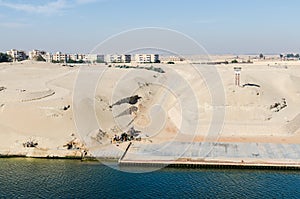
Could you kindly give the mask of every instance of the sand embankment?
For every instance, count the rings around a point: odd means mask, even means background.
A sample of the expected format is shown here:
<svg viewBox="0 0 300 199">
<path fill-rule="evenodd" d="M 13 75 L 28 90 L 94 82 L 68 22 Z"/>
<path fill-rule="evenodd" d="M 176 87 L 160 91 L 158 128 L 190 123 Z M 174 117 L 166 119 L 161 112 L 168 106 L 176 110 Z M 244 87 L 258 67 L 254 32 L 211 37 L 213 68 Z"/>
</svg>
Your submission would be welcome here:
<svg viewBox="0 0 300 199">
<path fill-rule="evenodd" d="M 0 154 L 17 154 L 39 156 L 61 156 L 79 153 L 77 151 L 67 150 L 64 145 L 74 139 L 81 139 L 79 145 L 85 143 L 92 153 L 98 156 L 120 156 L 126 147 L 126 142 L 118 146 L 110 144 L 110 140 L 115 134 L 119 135 L 133 126 L 138 130 L 142 132 L 143 138 L 140 143 L 145 145 L 160 144 L 171 142 L 198 142 L 205 141 L 213 118 L 214 110 L 220 108 L 224 109 L 225 113 L 221 131 L 213 137 L 214 141 L 229 143 L 267 143 L 300 144 L 300 108 L 300 62 L 283 62 L 279 64 L 272 62 L 260 62 L 242 65 L 241 82 L 240 87 L 234 85 L 234 74 L 233 67 L 238 65 L 231 64 L 217 66 L 223 87 L 218 89 L 224 89 L 225 99 L 223 103 L 214 104 L 208 82 L 194 69 L 186 64 L 180 64 L 170 65 L 158 64 L 154 67 L 161 67 L 166 73 L 148 70 L 138 69 L 109 68 L 105 65 L 91 66 L 84 71 L 91 75 L 98 71 L 105 71 L 99 80 L 93 99 L 88 99 L 81 101 L 85 111 L 95 107 L 95 114 L 100 126 L 87 132 L 78 132 L 74 118 L 74 110 L 72 98 L 75 83 L 80 67 L 68 67 L 55 64 L 28 62 L 8 64 L 0 64 L 0 85 L 5 89 L 0 89 Z M 120 103 L 131 95 L 137 95 L 141 98 L 136 104 Z M 24 148 L 23 143 L 33 140 L 38 142 L 38 150 Z M 84 111 L 80 113 L 82 117 L 88 118 L 90 113 Z M 190 98 L 192 92 L 196 101 Z"/>
</svg>

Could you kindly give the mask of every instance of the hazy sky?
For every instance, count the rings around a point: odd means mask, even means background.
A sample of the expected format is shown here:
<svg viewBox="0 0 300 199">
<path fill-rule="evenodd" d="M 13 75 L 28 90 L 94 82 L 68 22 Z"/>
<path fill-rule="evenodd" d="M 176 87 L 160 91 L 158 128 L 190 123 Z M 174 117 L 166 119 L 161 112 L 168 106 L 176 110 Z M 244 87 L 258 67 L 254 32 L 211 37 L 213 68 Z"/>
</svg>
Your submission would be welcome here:
<svg viewBox="0 0 300 199">
<path fill-rule="evenodd" d="M 299 24 L 300 16 L 300 1 L 295 0 L 193 0 L 178 1 L 174 0 L 54 0 L 0 0 L 0 51 L 5 51 L 12 48 L 22 49 L 27 51 L 34 49 L 43 49 L 51 52 L 60 51 L 68 53 L 89 52 L 99 43 L 110 36 L 132 28 L 153 27 L 169 28 L 183 33 L 193 38 L 207 49 L 208 53 L 261 53 L 300 52 L 300 28 Z"/>
</svg>

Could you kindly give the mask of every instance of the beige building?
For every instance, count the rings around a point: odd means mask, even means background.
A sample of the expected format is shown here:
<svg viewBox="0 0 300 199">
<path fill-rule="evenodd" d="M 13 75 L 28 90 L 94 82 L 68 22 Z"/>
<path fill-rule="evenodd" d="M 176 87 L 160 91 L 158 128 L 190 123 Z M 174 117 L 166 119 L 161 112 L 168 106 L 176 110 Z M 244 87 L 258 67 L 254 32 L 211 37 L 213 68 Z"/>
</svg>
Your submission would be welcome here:
<svg viewBox="0 0 300 199">
<path fill-rule="evenodd" d="M 70 56 L 66 54 L 64 54 L 60 52 L 55 52 L 57 53 L 53 54 L 53 61 L 56 62 L 67 62 L 69 60 Z"/>
<path fill-rule="evenodd" d="M 160 59 L 160 61 L 168 63 L 166 62 L 180 62 L 186 60 L 182 57 L 178 56 L 161 56 Z"/>
</svg>

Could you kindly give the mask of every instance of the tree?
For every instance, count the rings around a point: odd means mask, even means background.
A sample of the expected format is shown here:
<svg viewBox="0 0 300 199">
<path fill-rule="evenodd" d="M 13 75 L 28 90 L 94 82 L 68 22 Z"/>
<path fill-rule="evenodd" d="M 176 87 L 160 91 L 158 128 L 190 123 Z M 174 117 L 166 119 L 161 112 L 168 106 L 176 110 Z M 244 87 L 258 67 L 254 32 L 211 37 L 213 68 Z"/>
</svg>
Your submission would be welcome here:
<svg viewBox="0 0 300 199">
<path fill-rule="evenodd" d="M 0 53 L 0 62 L 11 62 L 12 61 L 12 57 L 5 53 Z"/>
<path fill-rule="evenodd" d="M 235 59 L 236 60 L 232 60 L 231 63 L 237 63 L 239 62 Z"/>
<path fill-rule="evenodd" d="M 84 63 L 84 61 L 82 60 L 77 60 L 69 59 L 68 58 L 67 63 L 73 63 L 71 64 L 78 63 Z"/>
<path fill-rule="evenodd" d="M 282 59 L 283 58 L 283 54 L 280 54 L 280 58 Z"/>
<path fill-rule="evenodd" d="M 76 63 L 76 61 L 72 59 L 68 59 L 67 62 L 68 63 Z"/>
<path fill-rule="evenodd" d="M 260 59 L 264 58 L 264 56 L 261 52 L 259 56 Z"/>
</svg>

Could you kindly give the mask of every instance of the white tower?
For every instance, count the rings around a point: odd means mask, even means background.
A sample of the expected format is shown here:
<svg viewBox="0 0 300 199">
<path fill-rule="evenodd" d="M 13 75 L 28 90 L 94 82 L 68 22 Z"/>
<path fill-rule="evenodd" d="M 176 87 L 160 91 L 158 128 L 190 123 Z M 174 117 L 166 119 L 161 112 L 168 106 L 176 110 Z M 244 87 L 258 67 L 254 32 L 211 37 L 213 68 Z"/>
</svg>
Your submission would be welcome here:
<svg viewBox="0 0 300 199">
<path fill-rule="evenodd" d="M 235 86 L 240 86 L 240 79 L 241 71 L 241 67 L 234 67 L 235 75 Z"/>
</svg>

